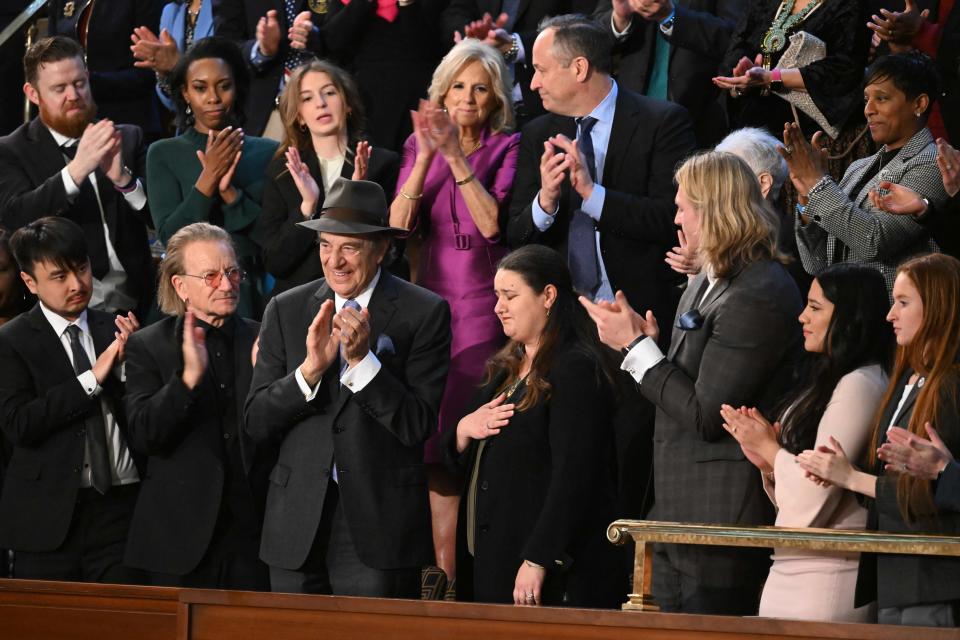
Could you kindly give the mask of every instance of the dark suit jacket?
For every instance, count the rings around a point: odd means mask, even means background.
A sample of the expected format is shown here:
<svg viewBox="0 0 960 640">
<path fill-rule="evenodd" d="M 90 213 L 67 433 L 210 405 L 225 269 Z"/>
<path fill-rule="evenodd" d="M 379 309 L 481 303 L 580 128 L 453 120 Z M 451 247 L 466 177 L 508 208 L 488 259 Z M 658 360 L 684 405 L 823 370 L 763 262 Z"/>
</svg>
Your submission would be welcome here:
<svg viewBox="0 0 960 640">
<path fill-rule="evenodd" d="M 537 35 L 539 23 L 546 17 L 574 13 L 589 14 L 593 8 L 593 0 L 519 0 L 515 19 L 510 31 L 519 34 L 524 51 L 524 60 L 514 66 L 515 80 L 520 84 L 524 106 L 523 115 L 528 119 L 543 115 L 545 111 L 538 93 L 530 88 L 534 71 L 532 63 L 532 48 Z M 503 0 L 451 0 L 442 15 L 442 30 L 441 37 L 445 49 L 452 45 L 454 32 L 458 31 L 463 35 L 465 25 L 472 21 L 481 19 L 484 14 L 488 13 L 495 19 L 503 10 Z"/>
<path fill-rule="evenodd" d="M 289 49 L 288 30 L 291 25 L 287 23 L 284 0 L 213 0 L 214 34 L 232 40 L 240 47 L 244 61 L 251 61 L 251 50 L 256 44 L 256 28 L 259 20 L 270 10 L 276 10 L 281 34 L 280 46 L 276 55 L 259 68 L 251 65 L 251 82 L 245 112 L 244 130 L 255 136 L 262 135 L 270 113 L 274 109 L 284 67 L 283 63 Z M 315 33 L 308 39 L 308 51 L 321 57 L 326 56 L 321 41 Z M 296 0 L 298 13 L 309 9 L 307 0 Z M 314 23 L 319 16 L 314 14 Z"/>
<path fill-rule="evenodd" d="M 674 3 L 676 14 L 672 34 L 668 39 L 671 46 L 668 70 L 668 99 L 689 109 L 695 128 L 699 147 L 710 147 L 719 142 L 728 130 L 725 111 L 712 81 L 729 44 L 730 37 L 747 3 L 745 0 L 680 0 Z M 614 52 L 619 61 L 615 75 L 623 87 L 639 93 L 646 93 L 654 59 L 656 40 L 660 35 L 659 25 L 635 15 L 630 33 L 616 44 Z M 606 28 L 611 27 L 611 0 L 600 0 L 595 13 L 597 20 Z"/>
<path fill-rule="evenodd" d="M 773 523 L 773 510 L 754 466 L 745 458 L 737 441 L 723 429 L 719 405 L 755 406 L 769 416 L 790 385 L 801 350 L 801 332 L 796 319 L 802 307 L 798 289 L 783 265 L 769 260 L 749 264 L 731 278 L 718 280 L 698 308 L 704 319 L 702 328 L 688 332 L 674 327 L 667 357 L 646 372 L 639 387 L 640 393 L 658 407 L 654 438 L 655 502 L 652 518 L 665 521 L 755 525 Z M 678 570 L 709 586 L 736 586 L 747 568 L 732 566 L 718 554 Z M 706 287 L 706 276 L 703 272 L 691 281 L 679 303 L 678 315 L 694 307 Z M 666 319 L 659 319 L 662 332 L 668 330 Z"/>
<path fill-rule="evenodd" d="M 83 463 L 85 443 L 84 419 L 97 411 L 102 396 L 108 402 L 122 434 L 126 437 L 126 425 L 121 404 L 122 384 L 111 374 L 104 383 L 101 395 L 89 398 L 77 377 L 59 338 L 45 317 L 38 303 L 30 310 L 0 327 L 0 427 L 13 448 L 0 502 L 0 548 L 37 552 L 56 550 L 65 539 L 72 520 Z M 89 309 L 87 319 L 98 356 L 114 341 L 114 316 Z"/>
<path fill-rule="evenodd" d="M 615 607 L 623 600 L 623 581 L 617 579 L 617 551 L 605 538 L 606 527 L 616 518 L 614 478 L 615 470 L 612 416 L 614 405 L 612 393 L 594 358 L 570 344 L 560 345 L 546 379 L 551 385 L 550 398 L 514 415 L 507 426 L 485 444 L 477 480 L 475 556 L 471 556 L 466 547 L 467 493 L 480 441 L 473 441 L 461 455 L 456 452 L 456 428 L 444 433 L 444 452 L 449 464 L 463 473 L 465 479 L 458 522 L 458 600 L 511 603 L 516 574 L 525 559 L 547 567 L 542 602 L 552 605 Z M 465 414 L 490 401 L 505 377 L 502 373 L 481 389 Z M 510 400 L 519 403 L 525 394 L 524 386 Z"/>
<path fill-rule="evenodd" d="M 304 220 L 300 210 L 302 198 L 292 178 L 287 171 L 285 156 L 273 159 L 267 170 L 267 179 L 264 186 L 261 217 L 258 221 L 256 235 L 264 239 L 263 257 L 266 268 L 277 280 L 273 293 L 278 294 L 293 287 L 321 278 L 323 274 L 318 254 L 317 233 L 296 225 Z M 371 152 L 366 179 L 377 183 L 383 188 L 389 202 L 394 192 L 399 168 L 399 155 L 386 149 L 375 147 Z M 320 190 L 318 210 L 325 196 L 318 161 L 315 152 L 303 153 L 303 160 L 317 180 Z M 353 173 L 353 165 L 345 160 L 341 175 L 349 180 Z"/>
<path fill-rule="evenodd" d="M 599 226 L 602 258 L 614 290 L 622 289 L 629 299 L 663 318 L 672 317 L 676 306 L 675 286 L 681 279 L 664 262 L 665 253 L 676 244 L 674 171 L 679 162 L 695 149 L 695 141 L 689 116 L 682 107 L 663 101 L 652 100 L 620 88 L 602 177 L 599 181 L 607 190 Z M 572 214 L 569 181 L 563 183 L 557 221 L 545 233 L 537 230 L 532 217 L 532 203 L 540 188 L 539 166 L 545 140 L 558 132 L 574 139 L 576 131 L 574 119 L 549 114 L 533 120 L 522 131 L 520 154 L 507 232 L 507 242 L 513 248 L 536 242 L 552 247 L 566 255 L 569 223 Z"/>
<path fill-rule="evenodd" d="M 300 286 L 273 298 L 265 311 L 260 341 L 260 350 L 245 410 L 245 429 L 255 442 L 280 441 L 279 459 L 270 477 L 260 557 L 270 565 L 290 569 L 301 568 L 313 544 L 334 462 L 337 466 L 341 501 L 357 554 L 366 565 L 378 569 L 410 568 L 432 563 L 434 558 L 422 443 L 436 430 L 438 409 L 449 363 L 450 315 L 448 304 L 436 295 L 382 271 L 370 303 L 371 348 L 383 366 L 368 385 L 354 394 L 339 384 L 339 360 L 324 373 L 317 395 L 309 404 L 296 383 L 295 372 L 305 359 L 306 330 L 324 300 L 335 296 L 323 279 Z"/>
<path fill-rule="evenodd" d="M 223 436 L 211 377 L 207 375 L 196 389 L 190 390 L 182 383 L 182 317 L 168 317 L 133 334 L 127 346 L 125 403 L 130 447 L 149 459 L 128 535 L 125 564 L 153 571 L 181 575 L 193 571 L 202 559 L 212 540 L 225 490 Z M 252 377 L 251 349 L 260 328 L 257 322 L 235 318 L 233 354 L 238 420 L 242 421 L 243 407 Z M 241 446 L 245 471 L 254 496 L 264 497 L 268 469 L 260 460 L 251 440 L 243 433 L 241 424 Z M 257 502 L 257 511 L 262 513 L 262 502 Z"/>
<path fill-rule="evenodd" d="M 857 589 L 857 605 L 877 600 L 878 607 L 899 607 L 930 604 L 960 600 L 960 558 L 910 555 L 875 554 L 862 554 Z M 921 518 L 910 524 L 904 521 L 897 504 L 897 474 L 886 475 L 881 460 L 871 471 L 879 476 L 876 485 L 876 499 L 868 501 L 869 510 L 867 528 L 890 533 L 918 533 L 954 536 L 960 535 L 960 513 L 943 509 L 933 517 Z M 960 451 L 960 407 L 957 399 L 960 392 L 960 379 L 955 371 L 946 377 L 940 389 L 940 410 L 938 418 L 933 422 L 948 448 L 953 452 Z M 896 389 L 879 420 L 879 428 L 885 432 L 892 420 L 904 387 L 913 371 L 907 370 L 896 383 Z M 898 415 L 896 424 L 904 428 L 909 424 L 919 396 L 924 389 L 915 385 Z"/>
<path fill-rule="evenodd" d="M 83 207 L 80 195 L 71 203 L 68 199 L 60 172 L 65 166 L 64 158 L 51 133 L 38 118 L 0 139 L 0 224 L 14 230 L 42 217 L 52 215 L 63 216 L 78 224 L 84 231 L 94 277 L 103 277 L 109 266 L 101 216 L 96 207 Z M 128 277 L 130 289 L 140 302 L 137 311 L 140 318 L 145 317 L 156 287 L 155 270 L 148 245 L 145 221 L 150 219 L 146 204 L 140 212 L 133 211 L 102 171 L 97 169 L 98 190 L 114 248 Z M 139 127 L 119 125 L 122 136 L 122 160 L 136 176 L 144 177 L 146 150 Z"/>
<path fill-rule="evenodd" d="M 167 0 L 126 0 L 121 2 L 97 0 L 51 0 L 49 4 L 50 34 L 69 37 L 79 41 L 78 22 L 83 11 L 92 2 L 91 14 L 87 24 L 86 51 L 87 64 L 91 75 L 91 90 L 99 108 L 98 116 L 139 126 L 152 138 L 161 134 L 158 102 L 155 95 L 155 75 L 153 70 L 134 68 L 134 58 L 130 48 L 130 37 L 135 27 L 144 26 L 159 34 L 160 15 Z M 69 5 L 73 9 L 70 16 L 65 15 L 65 8 Z"/>
</svg>

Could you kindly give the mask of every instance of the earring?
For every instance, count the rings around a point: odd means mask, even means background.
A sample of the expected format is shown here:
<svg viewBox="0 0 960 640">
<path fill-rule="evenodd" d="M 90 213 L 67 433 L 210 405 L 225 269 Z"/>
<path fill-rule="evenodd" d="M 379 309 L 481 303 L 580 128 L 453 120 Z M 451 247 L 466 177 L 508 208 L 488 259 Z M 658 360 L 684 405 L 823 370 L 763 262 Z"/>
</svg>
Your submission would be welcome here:
<svg viewBox="0 0 960 640">
<path fill-rule="evenodd" d="M 186 108 L 185 112 L 188 116 L 192 114 L 192 110 L 189 104 L 186 107 Z"/>
<path fill-rule="evenodd" d="M 307 130 L 305 123 L 301 123 L 299 127 L 301 132 L 306 132 Z"/>
<path fill-rule="evenodd" d="M 546 311 L 547 318 L 549 318 L 552 310 L 552 307 L 548 307 Z"/>
</svg>

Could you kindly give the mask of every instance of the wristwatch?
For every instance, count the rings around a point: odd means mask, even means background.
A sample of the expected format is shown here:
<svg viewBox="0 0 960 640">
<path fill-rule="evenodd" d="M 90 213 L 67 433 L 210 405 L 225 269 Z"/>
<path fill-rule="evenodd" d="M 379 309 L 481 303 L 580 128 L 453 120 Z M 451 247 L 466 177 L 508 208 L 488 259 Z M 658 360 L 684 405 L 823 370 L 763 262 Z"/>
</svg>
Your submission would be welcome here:
<svg viewBox="0 0 960 640">
<path fill-rule="evenodd" d="M 648 336 L 641 334 L 625 347 L 620 350 L 624 356 L 628 355 L 630 351 L 634 348 Z"/>
</svg>

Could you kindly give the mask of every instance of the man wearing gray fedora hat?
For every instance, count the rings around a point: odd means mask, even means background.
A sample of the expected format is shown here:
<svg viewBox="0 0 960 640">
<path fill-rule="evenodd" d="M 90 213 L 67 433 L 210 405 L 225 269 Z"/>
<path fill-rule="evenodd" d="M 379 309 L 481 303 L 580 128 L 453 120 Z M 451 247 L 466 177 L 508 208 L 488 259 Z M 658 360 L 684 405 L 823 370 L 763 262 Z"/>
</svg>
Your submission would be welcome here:
<svg viewBox="0 0 960 640">
<path fill-rule="evenodd" d="M 392 276 L 381 266 L 394 234 L 405 231 L 388 227 L 386 197 L 377 183 L 339 179 L 331 187 L 318 217 L 299 224 L 317 232 L 324 278 L 283 292 L 271 300 L 264 314 L 258 356 L 245 409 L 245 430 L 257 443 L 277 442 L 280 454 L 270 477 L 260 555 L 269 566 L 273 591 L 385 597 L 420 597 L 420 567 L 434 562 L 428 497 L 422 459 L 424 442 L 435 428 L 449 362 L 450 314 L 447 303 L 433 293 Z"/>
</svg>

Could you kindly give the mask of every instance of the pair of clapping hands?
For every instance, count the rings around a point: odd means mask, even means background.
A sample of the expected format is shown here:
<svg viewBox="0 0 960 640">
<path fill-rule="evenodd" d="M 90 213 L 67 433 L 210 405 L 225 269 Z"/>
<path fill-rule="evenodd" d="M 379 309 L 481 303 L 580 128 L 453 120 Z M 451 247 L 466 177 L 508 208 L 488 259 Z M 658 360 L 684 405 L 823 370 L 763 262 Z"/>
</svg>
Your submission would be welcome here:
<svg viewBox="0 0 960 640">
<path fill-rule="evenodd" d="M 913 475 L 921 479 L 932 480 L 953 460 L 953 456 L 930 423 L 926 423 L 925 427 L 929 440 L 896 426 L 890 428 L 887 432 L 887 439 L 878 450 L 878 457 L 885 462 L 885 470 L 892 473 Z M 771 424 L 757 409 L 742 407 L 738 409 L 724 404 L 721 409 L 725 429 L 737 440 L 747 458 L 764 473 L 772 472 L 776 456 L 780 448 L 779 442 L 780 424 L 776 423 Z M 850 489 L 853 476 L 858 471 L 845 452 L 840 442 L 831 436 L 826 444 L 802 452 L 796 456 L 796 460 L 810 480 L 822 486 L 834 485 Z"/>
<path fill-rule="evenodd" d="M 309 167 L 303 162 L 298 150 L 295 146 L 289 146 L 285 154 L 287 171 L 289 172 L 301 197 L 301 214 L 308 219 L 312 218 L 319 204 L 320 186 L 310 172 Z M 371 149 L 369 142 L 362 140 L 357 143 L 353 160 L 354 169 L 350 180 L 365 180 L 368 171 Z"/>
<path fill-rule="evenodd" d="M 116 187 L 126 187 L 134 178 L 124 166 L 122 160 L 122 135 L 111 120 L 105 119 L 87 125 L 78 142 L 75 154 L 66 167 L 71 178 L 78 187 L 99 167 Z"/>
<path fill-rule="evenodd" d="M 316 386 L 323 374 L 336 360 L 341 350 L 348 366 L 352 368 L 365 358 L 371 348 L 369 342 L 371 329 L 369 311 L 365 308 L 358 310 L 345 306 L 335 315 L 333 300 L 325 300 L 308 328 L 306 339 L 306 357 L 300 368 L 301 375 L 310 387 Z"/>
</svg>

